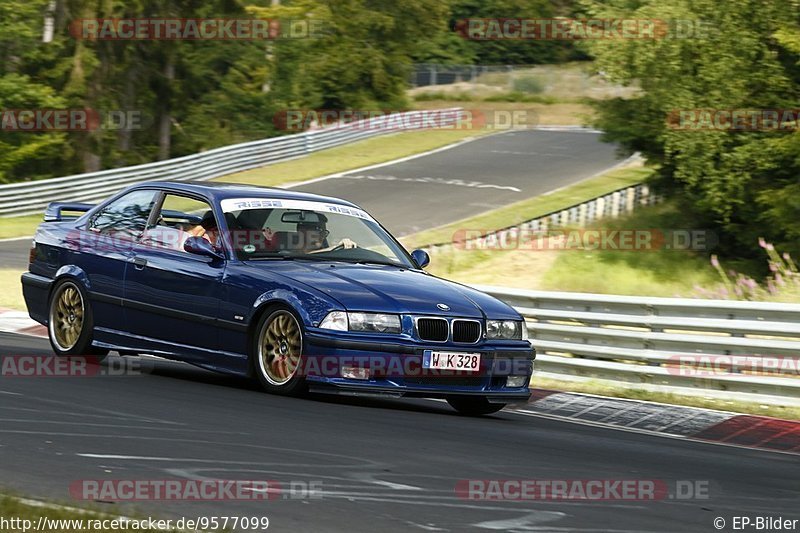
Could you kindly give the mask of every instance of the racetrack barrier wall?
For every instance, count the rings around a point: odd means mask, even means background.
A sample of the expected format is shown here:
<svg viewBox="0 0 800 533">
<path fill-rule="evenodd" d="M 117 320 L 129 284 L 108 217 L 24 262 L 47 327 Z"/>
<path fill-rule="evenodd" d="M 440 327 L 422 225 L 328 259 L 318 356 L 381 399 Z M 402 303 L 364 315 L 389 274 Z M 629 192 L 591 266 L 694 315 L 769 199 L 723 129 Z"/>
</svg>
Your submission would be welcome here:
<svg viewBox="0 0 800 533">
<path fill-rule="evenodd" d="M 536 369 L 551 375 L 608 380 L 623 383 L 731 393 L 731 397 L 757 395 L 770 398 L 772 403 L 800 404 L 800 304 L 783 303 L 650 297 L 535 291 L 488 286 L 476 286 L 482 290 L 509 303 L 525 317 L 532 342 L 537 351 Z"/>
</svg>

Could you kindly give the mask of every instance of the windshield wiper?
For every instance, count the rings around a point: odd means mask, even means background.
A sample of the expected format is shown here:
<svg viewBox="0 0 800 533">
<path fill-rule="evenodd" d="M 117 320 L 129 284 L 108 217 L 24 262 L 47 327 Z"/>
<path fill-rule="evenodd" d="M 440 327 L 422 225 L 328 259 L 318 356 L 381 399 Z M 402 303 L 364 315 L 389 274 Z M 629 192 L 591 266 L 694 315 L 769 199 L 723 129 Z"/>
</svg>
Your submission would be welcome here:
<svg viewBox="0 0 800 533">
<path fill-rule="evenodd" d="M 261 255 L 251 255 L 246 258 L 247 261 L 272 260 L 293 260 L 297 258 L 290 255 L 268 254 L 263 254 Z"/>
<path fill-rule="evenodd" d="M 357 264 L 371 265 L 375 265 L 390 266 L 407 269 L 411 267 L 402 264 L 389 261 L 369 260 L 357 260 L 353 262 Z"/>
</svg>

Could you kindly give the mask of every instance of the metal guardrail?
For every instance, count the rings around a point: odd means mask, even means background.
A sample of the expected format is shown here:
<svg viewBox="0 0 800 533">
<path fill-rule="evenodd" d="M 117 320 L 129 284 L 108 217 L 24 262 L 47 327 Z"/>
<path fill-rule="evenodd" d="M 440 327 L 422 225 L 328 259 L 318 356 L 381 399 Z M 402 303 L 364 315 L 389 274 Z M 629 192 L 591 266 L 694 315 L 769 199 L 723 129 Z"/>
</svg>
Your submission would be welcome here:
<svg viewBox="0 0 800 533">
<path fill-rule="evenodd" d="M 359 120 L 322 129 L 212 149 L 201 153 L 153 163 L 36 181 L 0 185 L 0 217 L 40 213 L 51 201 L 82 202 L 97 202 L 129 185 L 152 180 L 207 180 L 266 165 L 291 159 L 358 140 L 398 131 L 401 125 L 403 131 L 430 127 L 432 111 L 412 111 Z M 463 111 L 461 107 L 439 110 L 435 119 L 437 128 L 457 123 Z"/>
<path fill-rule="evenodd" d="M 800 304 L 606 295 L 560 292 L 529 291 L 489 286 L 476 287 L 514 306 L 526 319 L 530 336 L 537 350 L 536 368 L 547 373 L 603 379 L 632 383 L 776 396 L 797 400 L 800 396 Z"/>
</svg>

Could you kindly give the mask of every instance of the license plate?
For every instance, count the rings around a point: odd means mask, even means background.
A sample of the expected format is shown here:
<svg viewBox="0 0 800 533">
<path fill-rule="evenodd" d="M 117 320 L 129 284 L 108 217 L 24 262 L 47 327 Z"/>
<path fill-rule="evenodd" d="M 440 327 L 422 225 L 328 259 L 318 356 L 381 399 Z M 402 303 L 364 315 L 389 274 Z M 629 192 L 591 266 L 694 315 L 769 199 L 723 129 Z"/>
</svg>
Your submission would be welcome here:
<svg viewBox="0 0 800 533">
<path fill-rule="evenodd" d="M 449 352 L 426 350 L 423 353 L 423 359 L 422 366 L 426 369 L 449 370 L 469 372 L 476 372 L 480 371 L 480 353 Z"/>
</svg>

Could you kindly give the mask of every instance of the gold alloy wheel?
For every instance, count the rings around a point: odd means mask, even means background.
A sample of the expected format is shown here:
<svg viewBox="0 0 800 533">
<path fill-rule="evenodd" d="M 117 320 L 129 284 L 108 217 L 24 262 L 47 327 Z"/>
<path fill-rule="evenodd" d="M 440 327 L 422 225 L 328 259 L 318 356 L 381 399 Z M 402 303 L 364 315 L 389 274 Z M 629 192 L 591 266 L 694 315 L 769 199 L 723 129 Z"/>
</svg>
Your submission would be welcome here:
<svg viewBox="0 0 800 533">
<path fill-rule="evenodd" d="M 272 313 L 262 328 L 259 340 L 259 362 L 262 374 L 271 385 L 279 386 L 288 383 L 295 375 L 300 364 L 302 351 L 302 336 L 300 326 L 295 317 L 289 311 L 280 310 Z"/>
<path fill-rule="evenodd" d="M 54 296 L 51 306 L 49 325 L 52 340 L 61 351 L 68 351 L 76 345 L 83 330 L 85 309 L 82 295 L 76 286 L 71 283 L 64 283 Z"/>
</svg>

